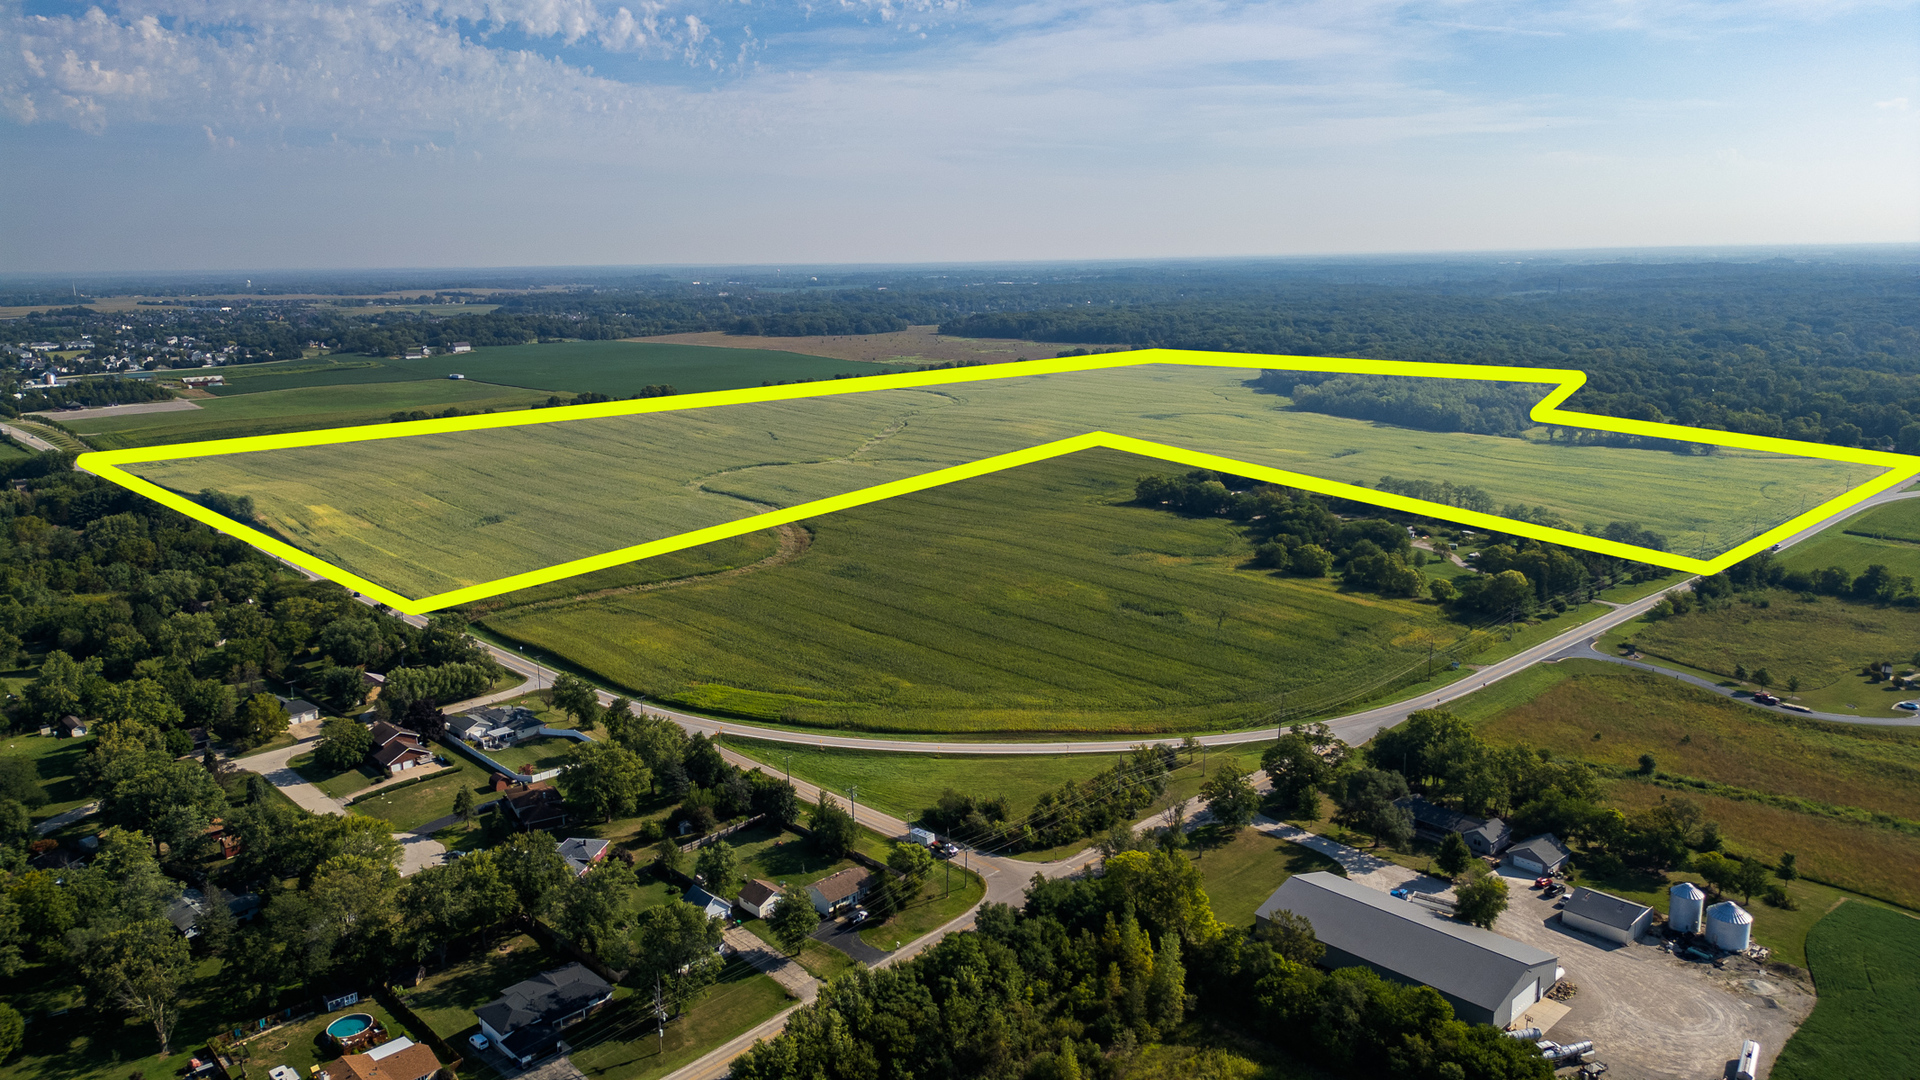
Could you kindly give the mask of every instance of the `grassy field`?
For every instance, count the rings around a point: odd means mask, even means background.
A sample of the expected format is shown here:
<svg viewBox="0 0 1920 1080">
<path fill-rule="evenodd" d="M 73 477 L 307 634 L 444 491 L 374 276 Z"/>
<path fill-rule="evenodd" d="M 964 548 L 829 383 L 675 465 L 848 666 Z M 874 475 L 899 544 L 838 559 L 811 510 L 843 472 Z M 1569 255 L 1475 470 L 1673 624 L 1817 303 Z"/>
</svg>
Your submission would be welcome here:
<svg viewBox="0 0 1920 1080">
<path fill-rule="evenodd" d="M 1808 957 L 1818 993 L 1816 1008 L 1783 1049 L 1770 1074 L 1777 1080 L 1825 1080 L 1841 1076 L 1852 1080 L 1892 1080 L 1914 1076 L 1914 1062 L 1920 1058 L 1920 1032 L 1911 1021 L 1920 1006 L 1920 922 L 1909 916 L 1858 904 L 1844 904 L 1819 922 L 1808 937 Z"/>
<path fill-rule="evenodd" d="M 1856 576 L 1873 564 L 1885 565 L 1893 575 L 1920 577 L 1920 500 L 1904 500 L 1874 508 L 1848 519 L 1789 549 L 1780 556 L 1781 564 L 1793 570 L 1812 571 L 1838 566 Z"/>
<path fill-rule="evenodd" d="M 531 772 L 541 772 L 561 767 L 566 763 L 568 751 L 576 744 L 574 740 L 556 736 L 541 736 L 502 749 L 485 752 L 489 758 L 507 767 L 511 772 L 520 773 L 523 766 L 531 766 Z"/>
<path fill-rule="evenodd" d="M 447 379 L 448 374 L 464 374 L 467 381 L 564 393 L 597 392 L 620 398 L 635 395 L 648 385 L 671 385 L 682 394 L 760 385 L 764 382 L 830 378 L 837 374 L 873 374 L 886 369 L 875 365 L 781 351 L 622 341 L 568 341 L 545 344 L 480 348 L 462 355 L 438 355 L 422 360 L 382 359 L 341 354 L 329 358 L 221 368 L 228 384 L 211 391 L 226 396 L 305 387 Z"/>
<path fill-rule="evenodd" d="M 982 878 L 949 862 L 937 866 L 917 896 L 903 909 L 882 920 L 870 921 L 858 934 L 866 944 L 891 952 L 934 931 L 970 910 L 985 897 L 985 884 Z"/>
<path fill-rule="evenodd" d="M 1304 581 L 1243 569 L 1251 548 L 1226 520 L 1196 520 L 1126 505 L 1139 462 L 1106 454 L 988 477 L 814 521 L 812 546 L 794 562 L 739 577 L 489 615 L 486 630 L 568 660 L 609 684 L 712 713 L 803 726 L 875 731 L 1175 732 L 1260 722 L 1287 694 L 1291 712 L 1424 661 L 1429 640 L 1445 645 L 1464 633 L 1432 604 L 1343 594 L 1332 581 Z"/>
<path fill-rule="evenodd" d="M 1226 925 L 1243 927 L 1252 925 L 1255 911 L 1286 879 L 1297 874 L 1324 871 L 1342 873 L 1336 860 L 1303 847 L 1248 828 L 1239 830 L 1230 840 L 1217 846 L 1202 845 L 1189 848 L 1188 853 L 1200 871 L 1202 880 L 1216 916 Z"/>
<path fill-rule="evenodd" d="M 1470 481 L 1500 500 L 1538 504 L 1577 524 L 1605 524 L 1629 505 L 1639 523 L 1665 534 L 1676 552 L 1717 551 L 1867 476 L 1863 468 L 1740 451 L 1695 458 L 1619 448 L 1552 446 L 1514 439 L 1420 432 L 1313 414 L 1276 412 L 1284 400 L 1243 386 L 1249 370 L 1143 368 L 735 406 L 410 439 L 402 463 L 391 445 L 334 446 L 138 466 L 144 476 L 179 490 L 210 488 L 253 495 L 263 520 L 313 552 L 410 595 L 424 595 L 737 518 L 760 505 L 788 506 L 1091 430 L 1106 430 L 1351 482 L 1374 483 L 1384 474 Z M 555 474 L 591 479 L 600 497 L 582 502 L 574 485 L 550 483 Z"/>
<path fill-rule="evenodd" d="M 1605 802 L 1630 813 L 1681 794 L 1698 803 L 1707 817 L 1719 823 L 1729 850 L 1773 863 L 1782 852 L 1794 851 L 1802 874 L 1840 888 L 1920 909 L 1920 834 L 1892 822 L 1920 818 L 1920 731 L 1833 724 L 1750 708 L 1663 677 L 1594 662 L 1571 661 L 1531 669 L 1450 706 L 1494 742 L 1524 742 L 1618 771 L 1637 765 L 1640 753 L 1652 754 L 1659 773 L 1723 786 L 1701 789 L 1624 779 L 1609 782 Z M 1770 908 L 1757 907 L 1758 925 L 1780 916 Z"/>
<path fill-rule="evenodd" d="M 811 938 L 805 942 L 800 953 L 792 958 L 816 978 L 824 982 L 854 969 L 857 963 L 844 952 Z M 784 952 L 764 920 L 753 917 L 740 924 L 779 952 Z"/>
<path fill-rule="evenodd" d="M 1859 672 L 1866 663 L 1887 660 L 1905 666 L 1915 654 L 1914 615 L 1911 610 L 1767 589 L 1757 594 L 1766 607 L 1735 598 L 1729 605 L 1666 619 L 1642 618 L 1614 629 L 1602 641 L 1611 647 L 1630 640 L 1643 655 L 1732 685 L 1736 666 L 1769 672 L 1776 692 L 1797 676 L 1801 688 L 1785 696 L 1818 711 L 1849 712 L 1864 716 L 1898 716 L 1893 704 L 1914 695 L 1893 689 L 1889 682 L 1871 683 Z"/>
</svg>

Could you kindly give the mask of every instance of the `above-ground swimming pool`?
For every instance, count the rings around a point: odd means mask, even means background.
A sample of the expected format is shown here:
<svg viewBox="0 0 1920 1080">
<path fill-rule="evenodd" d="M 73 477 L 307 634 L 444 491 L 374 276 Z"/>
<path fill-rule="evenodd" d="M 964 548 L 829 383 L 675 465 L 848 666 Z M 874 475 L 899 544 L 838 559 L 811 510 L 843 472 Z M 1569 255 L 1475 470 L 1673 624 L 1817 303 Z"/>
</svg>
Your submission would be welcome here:
<svg viewBox="0 0 1920 1080">
<path fill-rule="evenodd" d="M 346 1015 L 330 1023 L 326 1028 L 326 1033 L 337 1044 L 344 1049 L 352 1049 L 371 1038 L 375 1028 L 374 1018 L 368 1013 L 358 1012 Z"/>
</svg>

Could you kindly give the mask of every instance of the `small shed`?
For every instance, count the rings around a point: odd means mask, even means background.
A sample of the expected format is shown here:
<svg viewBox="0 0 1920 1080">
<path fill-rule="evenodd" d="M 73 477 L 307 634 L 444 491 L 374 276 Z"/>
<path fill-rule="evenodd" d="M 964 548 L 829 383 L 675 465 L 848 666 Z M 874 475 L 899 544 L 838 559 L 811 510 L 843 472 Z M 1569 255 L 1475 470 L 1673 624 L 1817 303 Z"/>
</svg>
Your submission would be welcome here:
<svg viewBox="0 0 1920 1080">
<path fill-rule="evenodd" d="M 88 732 L 86 721 L 74 715 L 62 716 L 60 726 L 63 732 L 67 737 L 74 738 L 84 737 Z"/>
<path fill-rule="evenodd" d="M 1551 833 L 1546 833 L 1512 846 L 1506 851 L 1505 862 L 1524 872 L 1536 874 L 1552 874 L 1563 868 L 1571 856 L 1571 852 Z"/>
<path fill-rule="evenodd" d="M 1573 890 L 1563 906 L 1560 917 L 1563 926 L 1605 939 L 1625 944 L 1633 943 L 1650 928 L 1654 913 L 1652 908 L 1582 886 Z"/>
<path fill-rule="evenodd" d="M 279 698 L 280 702 L 287 712 L 290 724 L 300 724 L 319 720 L 320 712 L 317 706 L 302 699 L 294 698 Z"/>
</svg>

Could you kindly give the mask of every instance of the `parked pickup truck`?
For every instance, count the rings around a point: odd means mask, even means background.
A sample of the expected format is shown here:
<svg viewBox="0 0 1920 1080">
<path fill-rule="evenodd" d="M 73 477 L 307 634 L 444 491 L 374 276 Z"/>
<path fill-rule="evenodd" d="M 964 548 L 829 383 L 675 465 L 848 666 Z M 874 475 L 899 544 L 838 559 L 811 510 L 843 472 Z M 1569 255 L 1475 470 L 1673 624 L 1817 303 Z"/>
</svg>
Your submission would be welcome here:
<svg viewBox="0 0 1920 1080">
<path fill-rule="evenodd" d="M 1753 693 L 1751 699 L 1754 703 L 1767 706 L 1779 705 L 1780 699 L 1764 691 Z"/>
</svg>

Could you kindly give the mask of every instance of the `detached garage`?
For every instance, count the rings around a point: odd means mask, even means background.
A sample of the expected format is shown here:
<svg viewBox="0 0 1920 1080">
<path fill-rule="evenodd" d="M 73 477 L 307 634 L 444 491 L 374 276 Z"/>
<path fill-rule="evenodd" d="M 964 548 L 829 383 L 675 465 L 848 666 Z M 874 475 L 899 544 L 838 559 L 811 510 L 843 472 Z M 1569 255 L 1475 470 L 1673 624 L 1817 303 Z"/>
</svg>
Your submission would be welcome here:
<svg viewBox="0 0 1920 1080">
<path fill-rule="evenodd" d="M 1654 912 L 1652 908 L 1601 892 L 1581 887 L 1573 890 L 1562 908 L 1561 923 L 1568 928 L 1624 944 L 1632 943 L 1649 930 Z"/>
<path fill-rule="evenodd" d="M 1525 873 L 1538 874 L 1552 874 L 1564 867 L 1571 857 L 1571 852 L 1550 833 L 1546 833 L 1510 847 L 1505 856 L 1506 862 Z"/>
</svg>

